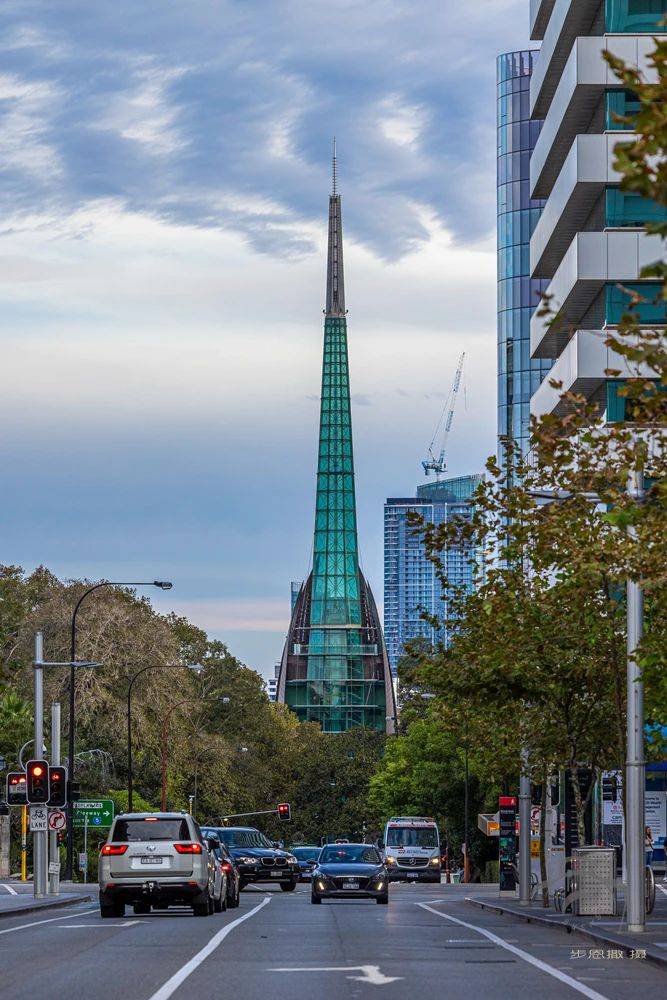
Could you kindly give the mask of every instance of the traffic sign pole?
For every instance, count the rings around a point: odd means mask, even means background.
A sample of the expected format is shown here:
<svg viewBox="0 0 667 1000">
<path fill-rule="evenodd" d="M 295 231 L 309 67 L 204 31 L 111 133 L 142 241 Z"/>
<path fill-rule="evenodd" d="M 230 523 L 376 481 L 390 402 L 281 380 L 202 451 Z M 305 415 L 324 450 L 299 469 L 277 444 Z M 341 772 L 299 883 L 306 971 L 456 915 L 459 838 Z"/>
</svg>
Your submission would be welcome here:
<svg viewBox="0 0 667 1000">
<path fill-rule="evenodd" d="M 59 895 L 60 882 L 59 861 L 58 834 L 56 830 L 50 829 L 48 834 L 49 844 L 49 856 L 53 865 L 53 871 L 49 865 L 49 894 Z M 53 702 L 51 708 L 51 765 L 60 765 L 60 743 L 61 711 L 60 702 Z"/>
<path fill-rule="evenodd" d="M 43 745 L 43 636 L 41 631 L 36 631 L 35 636 L 34 679 L 34 746 L 40 749 Z M 35 898 L 42 898 L 47 892 L 48 851 L 47 832 L 40 830 L 33 832 L 33 889 Z"/>
</svg>

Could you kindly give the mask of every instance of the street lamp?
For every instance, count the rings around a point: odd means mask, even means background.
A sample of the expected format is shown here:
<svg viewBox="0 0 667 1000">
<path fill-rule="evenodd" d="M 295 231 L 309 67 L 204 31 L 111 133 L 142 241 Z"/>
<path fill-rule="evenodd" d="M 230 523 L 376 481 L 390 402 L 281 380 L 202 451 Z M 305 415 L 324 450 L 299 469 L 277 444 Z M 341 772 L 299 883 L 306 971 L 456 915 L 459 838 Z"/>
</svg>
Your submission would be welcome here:
<svg viewBox="0 0 667 1000">
<path fill-rule="evenodd" d="M 71 639 L 70 662 L 69 691 L 69 725 L 68 748 L 68 777 L 70 782 L 74 781 L 75 747 L 75 678 L 76 656 L 76 628 L 78 612 L 84 600 L 93 592 L 103 587 L 114 586 L 153 586 L 163 590 L 170 590 L 173 585 L 170 581 L 103 581 L 87 589 L 78 600 L 74 609 L 71 622 Z M 65 879 L 71 879 L 73 875 L 73 805 L 70 799 L 67 805 L 67 843 L 65 873 Z"/>
<path fill-rule="evenodd" d="M 149 670 L 156 669 L 165 669 L 184 668 L 196 671 L 203 669 L 202 664 L 159 664 L 147 665 L 135 673 L 130 680 L 127 693 L 127 754 L 128 776 L 127 782 L 128 798 L 128 812 L 133 812 L 133 769 L 132 746 L 131 698 L 133 686 L 136 680 L 144 673 Z"/>
</svg>

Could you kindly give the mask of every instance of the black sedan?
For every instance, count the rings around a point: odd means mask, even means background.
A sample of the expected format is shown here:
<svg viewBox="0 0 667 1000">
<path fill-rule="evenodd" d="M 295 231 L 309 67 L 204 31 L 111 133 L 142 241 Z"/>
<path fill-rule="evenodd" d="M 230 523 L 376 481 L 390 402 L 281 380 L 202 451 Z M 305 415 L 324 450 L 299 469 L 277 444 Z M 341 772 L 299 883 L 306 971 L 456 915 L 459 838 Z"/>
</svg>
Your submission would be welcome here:
<svg viewBox="0 0 667 1000">
<path fill-rule="evenodd" d="M 216 837 L 225 845 L 239 872 L 241 890 L 251 883 L 267 883 L 278 884 L 283 892 L 294 891 L 299 880 L 299 867 L 297 859 L 287 851 L 274 846 L 270 840 L 257 829 L 249 827 L 202 827 L 202 832 L 206 836 Z"/>
<path fill-rule="evenodd" d="M 321 848 L 318 846 L 298 846 L 290 848 L 291 853 L 296 857 L 299 865 L 299 877 L 300 881 L 311 881 L 312 872 L 317 863 Z"/>
<path fill-rule="evenodd" d="M 374 898 L 378 904 L 388 904 L 388 874 L 377 849 L 373 845 L 348 843 L 323 846 L 320 853 L 317 866 L 313 871 L 312 880 L 311 903 L 320 904 L 323 898 L 346 898 L 367 897 Z"/>
</svg>

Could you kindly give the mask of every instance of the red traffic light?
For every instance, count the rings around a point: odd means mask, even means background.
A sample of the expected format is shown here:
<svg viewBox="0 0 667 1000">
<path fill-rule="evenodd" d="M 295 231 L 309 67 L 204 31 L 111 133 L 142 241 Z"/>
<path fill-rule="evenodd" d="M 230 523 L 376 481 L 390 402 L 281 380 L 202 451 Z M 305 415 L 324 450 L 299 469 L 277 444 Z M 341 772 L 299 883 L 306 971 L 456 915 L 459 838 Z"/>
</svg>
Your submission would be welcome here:
<svg viewBox="0 0 667 1000">
<path fill-rule="evenodd" d="M 7 776 L 6 791 L 6 800 L 8 805 L 27 805 L 27 800 L 26 795 L 27 781 L 25 772 L 9 772 Z"/>
<path fill-rule="evenodd" d="M 67 804 L 67 771 L 65 767 L 60 765 L 53 765 L 49 767 L 50 795 L 48 802 L 49 806 L 56 807 L 61 807 Z"/>
<path fill-rule="evenodd" d="M 29 760 L 26 767 L 27 787 L 27 801 L 31 804 L 44 804 L 48 803 L 50 794 L 48 761 L 39 759 L 41 760 Z"/>
<path fill-rule="evenodd" d="M 277 807 L 278 818 L 282 821 L 289 821 L 291 818 L 291 809 L 289 803 L 280 803 Z"/>
</svg>

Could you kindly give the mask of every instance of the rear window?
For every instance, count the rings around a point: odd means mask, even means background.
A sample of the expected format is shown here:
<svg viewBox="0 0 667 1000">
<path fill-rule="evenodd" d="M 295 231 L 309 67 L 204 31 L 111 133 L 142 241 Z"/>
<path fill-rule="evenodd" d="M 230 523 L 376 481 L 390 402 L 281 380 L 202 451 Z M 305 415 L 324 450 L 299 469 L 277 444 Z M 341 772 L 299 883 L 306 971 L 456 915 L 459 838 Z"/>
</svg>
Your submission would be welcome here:
<svg viewBox="0 0 667 1000">
<path fill-rule="evenodd" d="M 114 842 L 135 842 L 160 840 L 177 841 L 188 841 L 192 840 L 186 819 L 125 819 L 119 818 L 115 824 L 112 838 Z"/>
</svg>

